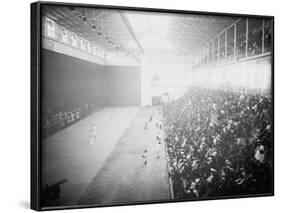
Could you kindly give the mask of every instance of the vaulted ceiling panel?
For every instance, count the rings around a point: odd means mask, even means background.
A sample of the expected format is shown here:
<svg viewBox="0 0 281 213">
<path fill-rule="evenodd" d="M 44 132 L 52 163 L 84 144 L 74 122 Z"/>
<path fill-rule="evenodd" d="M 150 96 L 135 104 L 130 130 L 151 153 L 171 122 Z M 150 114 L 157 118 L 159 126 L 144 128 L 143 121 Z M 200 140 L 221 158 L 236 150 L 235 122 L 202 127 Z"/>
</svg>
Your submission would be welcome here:
<svg viewBox="0 0 281 213">
<path fill-rule="evenodd" d="M 144 53 L 153 54 L 164 53 L 192 55 L 195 51 L 230 25 L 237 20 L 237 18 L 221 16 L 215 16 L 187 14 L 158 13 L 118 10 L 93 8 L 70 7 L 47 6 L 43 12 L 47 16 L 55 21 L 60 25 L 94 43 L 110 51 L 125 51 L 138 56 Z"/>
</svg>

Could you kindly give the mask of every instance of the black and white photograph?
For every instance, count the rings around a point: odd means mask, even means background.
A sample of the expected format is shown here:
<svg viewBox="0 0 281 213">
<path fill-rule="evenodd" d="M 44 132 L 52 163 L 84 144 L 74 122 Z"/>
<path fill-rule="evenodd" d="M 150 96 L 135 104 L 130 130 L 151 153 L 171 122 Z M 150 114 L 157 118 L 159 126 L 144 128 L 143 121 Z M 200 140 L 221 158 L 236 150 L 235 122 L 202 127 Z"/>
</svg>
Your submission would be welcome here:
<svg viewBox="0 0 281 213">
<path fill-rule="evenodd" d="M 37 129 L 33 130 L 38 143 L 32 151 L 38 158 L 33 168 L 37 168 L 33 181 L 37 184 L 37 193 L 40 210 L 155 203 L 269 196 L 274 195 L 274 95 L 273 85 L 274 73 L 273 65 L 274 31 L 273 16 L 229 14 L 109 6 L 48 3 L 34 4 L 33 17 L 39 31 L 37 58 L 40 63 L 33 80 L 40 79 L 37 88 L 39 96 L 35 99 L 38 103 Z"/>
</svg>

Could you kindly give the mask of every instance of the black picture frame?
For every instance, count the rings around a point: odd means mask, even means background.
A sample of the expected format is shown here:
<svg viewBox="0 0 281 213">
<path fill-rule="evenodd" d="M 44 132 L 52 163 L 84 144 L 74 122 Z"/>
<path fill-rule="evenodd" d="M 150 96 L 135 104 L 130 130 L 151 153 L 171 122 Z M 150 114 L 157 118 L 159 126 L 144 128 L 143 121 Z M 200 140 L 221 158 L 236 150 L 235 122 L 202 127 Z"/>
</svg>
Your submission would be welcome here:
<svg viewBox="0 0 281 213">
<path fill-rule="evenodd" d="M 42 169 L 41 165 L 42 159 L 42 148 L 41 144 L 42 136 L 42 61 L 41 55 L 42 45 L 42 17 L 41 12 L 43 7 L 47 5 L 58 6 L 69 6 L 90 8 L 111 9 L 123 10 L 130 11 L 157 12 L 179 14 L 191 14 L 223 16 L 254 18 L 264 18 L 271 19 L 272 23 L 272 41 L 271 64 L 271 84 L 272 106 L 272 119 L 273 151 L 274 149 L 274 16 L 242 14 L 224 13 L 180 10 L 166 9 L 153 8 L 131 7 L 117 6 L 101 5 L 74 3 L 48 2 L 39 2 L 31 3 L 31 73 L 31 183 L 30 181 L 31 189 L 31 209 L 39 211 L 66 209 L 75 209 L 95 207 L 116 206 L 146 204 L 179 202 L 194 201 L 213 200 L 220 199 L 257 197 L 270 196 L 274 196 L 274 169 L 273 169 L 272 180 L 272 186 L 271 193 L 250 195 L 245 195 L 221 197 L 213 197 L 190 199 L 162 200 L 146 201 L 140 202 L 111 204 L 85 205 L 60 206 L 48 207 L 42 206 Z M 274 159 L 273 161 L 273 168 L 274 168 Z M 274 152 L 273 154 L 273 160 L 274 158 Z"/>
</svg>

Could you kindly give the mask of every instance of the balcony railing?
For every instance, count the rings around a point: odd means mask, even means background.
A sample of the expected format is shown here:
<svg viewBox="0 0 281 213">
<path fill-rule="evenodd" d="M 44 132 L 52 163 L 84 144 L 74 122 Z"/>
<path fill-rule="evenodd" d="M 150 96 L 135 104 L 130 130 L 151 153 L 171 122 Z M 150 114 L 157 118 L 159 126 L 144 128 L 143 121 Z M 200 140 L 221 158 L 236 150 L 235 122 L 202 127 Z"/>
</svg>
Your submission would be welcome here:
<svg viewBox="0 0 281 213">
<path fill-rule="evenodd" d="M 196 61 L 194 65 L 194 69 L 221 65 L 238 61 L 251 59 L 271 54 L 272 48 L 272 19 L 250 18 L 241 18 L 232 24 L 214 38 L 209 41 L 204 45 L 197 51 L 197 56 Z"/>
</svg>

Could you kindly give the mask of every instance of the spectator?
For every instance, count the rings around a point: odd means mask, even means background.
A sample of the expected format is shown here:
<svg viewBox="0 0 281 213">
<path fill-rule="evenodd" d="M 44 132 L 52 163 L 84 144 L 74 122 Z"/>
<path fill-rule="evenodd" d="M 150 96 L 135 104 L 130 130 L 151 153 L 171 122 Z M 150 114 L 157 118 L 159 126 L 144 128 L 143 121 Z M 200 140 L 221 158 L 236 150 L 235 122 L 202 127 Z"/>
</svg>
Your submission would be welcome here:
<svg viewBox="0 0 281 213">
<path fill-rule="evenodd" d="M 219 90 L 213 90 L 193 87 L 183 97 L 164 106 L 163 111 L 165 138 L 168 153 L 169 171 L 172 180 L 176 198 L 182 198 L 203 197 L 257 194 L 269 192 L 272 186 L 272 156 L 273 152 L 272 148 L 271 115 L 271 99 L 257 95 L 241 94 L 234 92 Z"/>
</svg>

